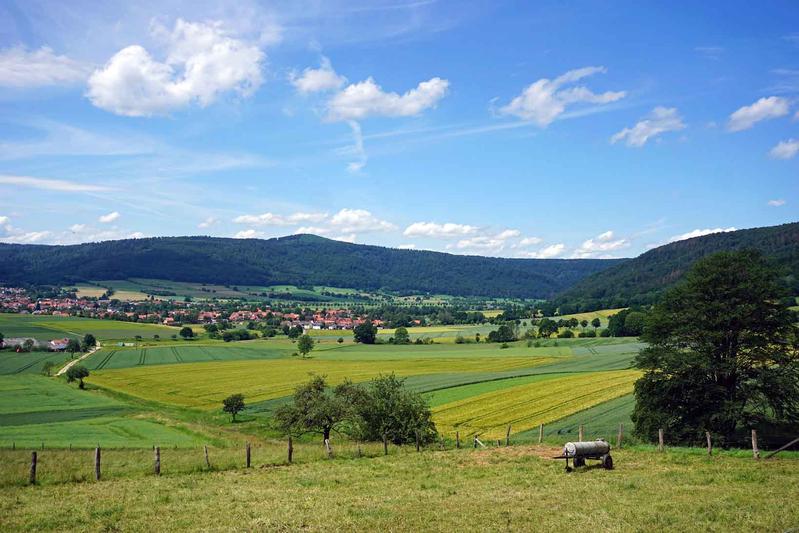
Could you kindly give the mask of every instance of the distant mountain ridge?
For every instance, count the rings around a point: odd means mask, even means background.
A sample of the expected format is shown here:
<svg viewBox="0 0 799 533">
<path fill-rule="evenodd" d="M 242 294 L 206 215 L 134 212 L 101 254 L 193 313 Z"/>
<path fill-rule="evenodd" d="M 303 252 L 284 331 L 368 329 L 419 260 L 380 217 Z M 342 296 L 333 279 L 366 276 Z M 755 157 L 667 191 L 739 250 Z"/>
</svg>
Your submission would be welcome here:
<svg viewBox="0 0 799 533">
<path fill-rule="evenodd" d="M 561 312 L 565 313 L 652 303 L 664 290 L 677 282 L 696 260 L 711 253 L 728 250 L 755 249 L 769 257 L 781 268 L 787 281 L 795 292 L 799 292 L 799 223 L 795 223 L 712 234 L 671 243 L 650 250 L 633 259 L 618 264 L 583 279 L 570 288 L 559 294 L 555 301 L 561 308 Z"/>
<path fill-rule="evenodd" d="M 142 278 L 231 285 L 321 285 L 369 290 L 381 289 L 400 292 L 424 292 L 466 296 L 533 298 L 550 298 L 588 276 L 618 264 L 625 260 L 575 259 L 516 259 L 455 255 L 430 251 L 394 249 L 376 246 L 352 244 L 306 234 L 270 239 L 238 239 L 207 237 L 164 237 L 111 241 L 64 246 L 0 244 L 0 281 L 9 284 L 70 284 L 82 281 Z"/>
</svg>

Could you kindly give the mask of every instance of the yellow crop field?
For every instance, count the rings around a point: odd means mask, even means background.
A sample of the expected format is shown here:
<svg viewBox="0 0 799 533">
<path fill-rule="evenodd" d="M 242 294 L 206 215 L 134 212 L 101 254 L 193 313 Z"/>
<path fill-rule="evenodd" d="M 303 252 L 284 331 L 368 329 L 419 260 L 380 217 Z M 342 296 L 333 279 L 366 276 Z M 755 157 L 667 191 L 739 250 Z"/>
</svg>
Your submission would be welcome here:
<svg viewBox="0 0 799 533">
<path fill-rule="evenodd" d="M 586 373 L 498 390 L 442 405 L 433 409 L 434 420 L 440 432 L 445 434 L 454 433 L 457 429 L 463 437 L 477 433 L 487 438 L 498 438 L 505 435 L 507 425 L 511 424 L 515 433 L 531 429 L 542 423 L 546 424 L 586 409 L 598 404 L 630 393 L 641 372 L 634 370 L 623 370 Z"/>
<path fill-rule="evenodd" d="M 462 372 L 488 372 L 527 368 L 551 362 L 551 357 L 529 357 L 433 359 L 353 360 L 339 361 L 315 359 L 284 359 L 249 361 L 228 361 L 147 366 L 94 372 L 88 382 L 133 396 L 165 403 L 210 410 L 220 408 L 222 399 L 234 393 L 243 393 L 248 403 L 277 398 L 290 395 L 296 386 L 308 380 L 310 374 L 326 375 L 330 384 L 337 384 L 348 378 L 355 382 L 366 381 L 379 375 L 394 372 L 399 376 L 422 375 Z"/>
</svg>

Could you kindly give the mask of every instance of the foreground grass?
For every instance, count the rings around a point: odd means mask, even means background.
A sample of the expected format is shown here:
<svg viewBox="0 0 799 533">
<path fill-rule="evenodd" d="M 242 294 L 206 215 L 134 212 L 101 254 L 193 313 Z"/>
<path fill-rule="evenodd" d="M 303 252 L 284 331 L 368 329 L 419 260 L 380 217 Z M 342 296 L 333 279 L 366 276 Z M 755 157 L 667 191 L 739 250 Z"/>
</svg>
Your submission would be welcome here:
<svg viewBox="0 0 799 533">
<path fill-rule="evenodd" d="M 611 531 L 784 531 L 799 526 L 799 459 L 793 456 L 762 462 L 726 454 L 709 458 L 696 451 L 675 450 L 664 453 L 641 450 L 613 451 L 617 467 L 613 472 L 590 467 L 566 475 L 561 462 L 543 458 L 557 451 L 552 448 L 521 446 L 483 450 L 429 451 L 418 454 L 408 450 L 385 457 L 321 460 L 287 466 L 260 467 L 228 471 L 140 476 L 107 481 L 27 487 L 17 486 L 0 489 L 0 527 L 4 530 L 104 530 L 149 531 L 157 524 L 158 531 L 193 530 L 390 530 L 452 531 L 459 530 L 561 531 L 568 529 Z M 56 507 L 53 502 L 70 502 Z"/>
</svg>

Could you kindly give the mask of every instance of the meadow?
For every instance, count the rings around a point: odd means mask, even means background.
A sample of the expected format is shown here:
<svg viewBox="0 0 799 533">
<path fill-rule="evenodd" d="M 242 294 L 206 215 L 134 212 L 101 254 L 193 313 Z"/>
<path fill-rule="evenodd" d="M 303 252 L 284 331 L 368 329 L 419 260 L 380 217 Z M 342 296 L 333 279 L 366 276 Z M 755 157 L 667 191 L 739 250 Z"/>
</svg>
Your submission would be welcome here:
<svg viewBox="0 0 799 533">
<path fill-rule="evenodd" d="M 152 338 L 153 334 L 168 337 L 178 332 L 179 328 L 161 325 L 75 317 L 64 317 L 60 316 L 0 313 L 0 331 L 6 337 L 30 337 L 44 341 L 56 338 L 82 338 L 85 334 L 90 333 L 100 340 L 115 340 L 130 339 L 139 336 Z"/>
</svg>

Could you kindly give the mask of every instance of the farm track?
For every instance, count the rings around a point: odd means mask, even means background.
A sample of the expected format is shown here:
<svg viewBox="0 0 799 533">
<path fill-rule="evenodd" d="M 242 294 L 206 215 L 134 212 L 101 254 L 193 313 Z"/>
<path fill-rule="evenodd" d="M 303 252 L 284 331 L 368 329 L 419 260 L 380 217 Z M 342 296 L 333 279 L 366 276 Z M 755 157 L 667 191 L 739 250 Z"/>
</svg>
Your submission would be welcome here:
<svg viewBox="0 0 799 533">
<path fill-rule="evenodd" d="M 93 348 L 77 359 L 70 361 L 65 365 L 56 373 L 56 377 L 64 374 L 74 365 L 88 358 L 95 353 L 101 348 L 101 344 L 98 342 Z"/>
<path fill-rule="evenodd" d="M 33 361 L 19 368 L 12 373 L 17 374 L 21 373 L 37 364 L 42 362 L 52 356 L 48 352 L 48 355 L 42 358 Z"/>
<path fill-rule="evenodd" d="M 110 351 L 96 367 L 95 370 L 100 370 L 104 368 L 108 363 L 113 356 L 118 351 L 114 350 Z"/>
<path fill-rule="evenodd" d="M 170 348 L 177 362 L 181 363 L 184 362 L 177 349 L 178 348 L 172 347 Z"/>
</svg>

